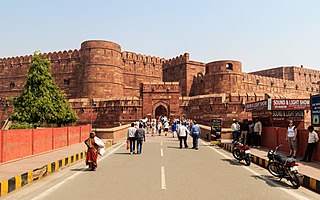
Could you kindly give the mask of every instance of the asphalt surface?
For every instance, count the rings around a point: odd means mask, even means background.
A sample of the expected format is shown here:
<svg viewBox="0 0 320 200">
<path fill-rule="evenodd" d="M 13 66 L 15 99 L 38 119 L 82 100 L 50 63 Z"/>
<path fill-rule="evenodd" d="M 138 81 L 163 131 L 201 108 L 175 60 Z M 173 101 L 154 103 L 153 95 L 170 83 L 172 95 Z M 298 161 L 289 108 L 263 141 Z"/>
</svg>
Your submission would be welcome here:
<svg viewBox="0 0 320 200">
<path fill-rule="evenodd" d="M 1 199 L 14 199 L 33 200 L 42 199 L 51 200 L 62 199 L 66 200 L 83 199 L 99 199 L 134 200 L 151 199 L 155 200 L 170 199 L 179 199 L 183 200 L 194 199 L 288 199 L 319 199 L 320 195 L 304 188 L 293 189 L 290 182 L 273 178 L 265 169 L 253 164 L 248 167 L 232 158 L 230 153 L 218 147 L 210 146 L 208 142 L 199 141 L 200 145 L 198 150 L 191 149 L 191 138 L 188 139 L 189 148 L 179 149 L 179 141 L 169 135 L 167 137 L 163 136 L 147 136 L 146 141 L 143 145 L 143 151 L 141 155 L 134 154 L 130 155 L 126 149 L 123 141 L 108 149 L 105 155 L 99 158 L 98 168 L 96 172 L 88 171 L 83 161 L 49 176 L 39 181 L 11 193 Z"/>
</svg>

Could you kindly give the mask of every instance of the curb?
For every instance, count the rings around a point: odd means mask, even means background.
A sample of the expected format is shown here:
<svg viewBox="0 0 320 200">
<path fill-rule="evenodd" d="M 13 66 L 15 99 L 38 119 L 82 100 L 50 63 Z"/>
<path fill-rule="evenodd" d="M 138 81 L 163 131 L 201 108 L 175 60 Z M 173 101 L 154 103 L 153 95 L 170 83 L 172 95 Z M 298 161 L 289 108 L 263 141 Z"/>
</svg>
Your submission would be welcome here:
<svg viewBox="0 0 320 200">
<path fill-rule="evenodd" d="M 301 186 L 302 186 L 315 192 L 319 194 L 320 194 L 320 180 L 318 180 L 312 177 L 302 174 L 303 176 L 302 180 L 300 180 L 301 182 Z M 257 156 L 255 155 L 253 155 L 252 162 L 264 168 L 267 168 L 268 162 L 269 161 L 265 159 Z M 233 146 L 229 144 L 221 143 L 220 147 L 221 147 L 229 151 L 230 152 L 232 152 Z"/>
<path fill-rule="evenodd" d="M 71 165 L 78 161 L 84 159 L 86 155 L 86 151 L 85 151 L 78 153 L 59 160 L 35 169 L 16 176 L 11 178 L 8 180 L 4 180 L 0 182 L 0 197 L 1 197 L 9 193 L 29 184 L 35 181 L 40 180 L 45 176 L 49 175 L 54 172 L 58 171 L 63 168 Z M 108 140 L 105 144 L 106 148 L 107 148 L 113 145 L 113 141 Z"/>
</svg>

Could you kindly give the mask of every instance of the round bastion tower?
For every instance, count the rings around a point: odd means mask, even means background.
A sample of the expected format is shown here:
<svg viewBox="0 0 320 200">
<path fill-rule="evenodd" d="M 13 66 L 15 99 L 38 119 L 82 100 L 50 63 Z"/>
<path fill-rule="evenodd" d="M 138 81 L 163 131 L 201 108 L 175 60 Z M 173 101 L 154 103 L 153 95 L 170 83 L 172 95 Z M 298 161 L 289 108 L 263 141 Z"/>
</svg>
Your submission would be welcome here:
<svg viewBox="0 0 320 200">
<path fill-rule="evenodd" d="M 107 41 L 95 40 L 89 40 L 91 41 L 86 41 L 81 44 L 80 56 L 81 68 L 80 72 L 79 91 L 78 98 L 100 98 L 119 97 L 123 96 L 123 67 L 121 63 L 121 48 L 118 44 L 111 42 Z"/>
<path fill-rule="evenodd" d="M 223 60 L 221 61 L 217 61 L 206 64 L 206 75 L 209 79 L 209 81 L 213 83 L 211 89 L 210 87 L 210 92 L 219 93 L 237 93 L 241 92 L 242 80 L 242 63 L 238 61 L 228 60 Z"/>
</svg>

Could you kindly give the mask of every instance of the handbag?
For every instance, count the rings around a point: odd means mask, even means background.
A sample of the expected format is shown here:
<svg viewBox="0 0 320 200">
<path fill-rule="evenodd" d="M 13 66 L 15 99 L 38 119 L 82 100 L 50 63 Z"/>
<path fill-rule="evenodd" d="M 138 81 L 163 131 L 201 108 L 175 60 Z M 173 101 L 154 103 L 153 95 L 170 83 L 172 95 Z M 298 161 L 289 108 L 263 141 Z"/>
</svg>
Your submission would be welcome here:
<svg viewBox="0 0 320 200">
<path fill-rule="evenodd" d="M 127 150 L 130 149 L 130 140 L 127 140 L 126 143 L 126 148 Z"/>
</svg>

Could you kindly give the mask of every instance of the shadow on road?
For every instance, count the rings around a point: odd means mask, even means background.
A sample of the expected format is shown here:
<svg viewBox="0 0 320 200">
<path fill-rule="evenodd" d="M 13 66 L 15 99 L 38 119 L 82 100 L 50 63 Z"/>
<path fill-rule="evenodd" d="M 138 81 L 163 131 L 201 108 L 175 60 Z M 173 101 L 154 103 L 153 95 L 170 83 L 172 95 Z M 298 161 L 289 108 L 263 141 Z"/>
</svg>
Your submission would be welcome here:
<svg viewBox="0 0 320 200">
<path fill-rule="evenodd" d="M 72 171 L 82 171 L 84 172 L 93 171 L 91 170 L 90 169 L 86 167 L 87 168 L 74 168 L 69 170 Z"/>
<path fill-rule="evenodd" d="M 117 152 L 113 154 L 120 155 L 132 155 L 128 152 Z"/>
<path fill-rule="evenodd" d="M 292 186 L 282 181 L 286 179 L 282 179 L 282 180 L 281 182 L 279 178 L 276 178 L 270 175 L 262 175 L 256 176 L 258 175 L 252 175 L 253 178 L 258 179 L 265 181 L 267 185 L 274 187 L 282 187 L 288 189 L 295 189 Z"/>
<path fill-rule="evenodd" d="M 167 146 L 167 148 L 179 149 L 181 147 L 177 146 Z"/>
<path fill-rule="evenodd" d="M 241 162 L 237 161 L 238 160 L 228 159 L 220 159 L 223 161 L 228 162 L 232 165 L 239 166 L 241 166 Z"/>
</svg>

